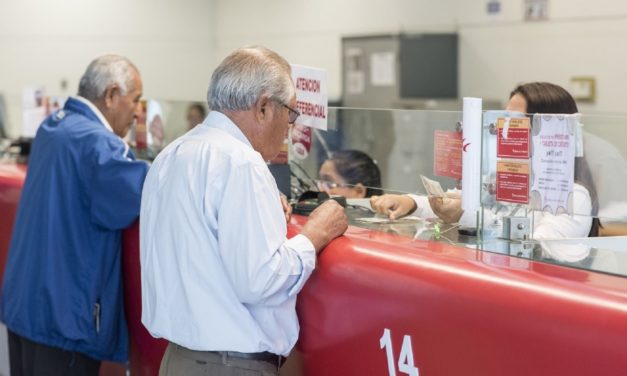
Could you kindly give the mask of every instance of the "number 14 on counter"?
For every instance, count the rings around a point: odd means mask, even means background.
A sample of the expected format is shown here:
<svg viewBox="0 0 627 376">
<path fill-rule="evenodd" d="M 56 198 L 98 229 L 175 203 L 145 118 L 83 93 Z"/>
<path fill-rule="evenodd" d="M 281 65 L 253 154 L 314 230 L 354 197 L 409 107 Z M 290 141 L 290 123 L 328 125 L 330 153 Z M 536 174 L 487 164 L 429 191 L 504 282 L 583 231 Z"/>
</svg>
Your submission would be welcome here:
<svg viewBox="0 0 627 376">
<path fill-rule="evenodd" d="M 419 376 L 419 369 L 414 365 L 413 348 L 412 350 L 411 336 L 407 335 L 404 335 L 398 362 L 398 366 L 399 372 L 412 376 Z M 382 337 L 380 339 L 380 348 L 386 350 L 387 361 L 389 376 L 396 376 L 396 370 L 394 362 L 394 355 L 391 336 L 391 331 L 385 327 Z"/>
</svg>

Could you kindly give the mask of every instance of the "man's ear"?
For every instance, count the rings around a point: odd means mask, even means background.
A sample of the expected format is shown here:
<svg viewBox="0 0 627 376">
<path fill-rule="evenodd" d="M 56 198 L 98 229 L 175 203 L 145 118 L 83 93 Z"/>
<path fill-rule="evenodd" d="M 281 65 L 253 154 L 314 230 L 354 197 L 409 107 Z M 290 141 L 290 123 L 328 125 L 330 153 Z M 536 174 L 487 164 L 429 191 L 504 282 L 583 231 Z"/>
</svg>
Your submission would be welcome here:
<svg viewBox="0 0 627 376">
<path fill-rule="evenodd" d="M 271 103 L 268 96 L 264 95 L 263 94 L 255 104 L 255 114 L 258 121 L 261 122 L 266 121 L 269 115 L 269 107 Z"/>
<path fill-rule="evenodd" d="M 116 99 L 116 98 L 120 93 L 120 89 L 118 85 L 116 84 L 112 84 L 106 88 L 104 97 L 107 108 L 111 107 L 114 103 Z"/>
</svg>

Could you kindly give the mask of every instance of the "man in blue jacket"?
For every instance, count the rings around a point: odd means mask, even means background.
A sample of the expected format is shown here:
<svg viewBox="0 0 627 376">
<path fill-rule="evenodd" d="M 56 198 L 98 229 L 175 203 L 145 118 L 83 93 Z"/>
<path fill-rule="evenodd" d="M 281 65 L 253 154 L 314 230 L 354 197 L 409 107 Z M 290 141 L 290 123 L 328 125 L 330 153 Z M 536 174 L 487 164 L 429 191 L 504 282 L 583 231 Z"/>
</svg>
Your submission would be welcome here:
<svg viewBox="0 0 627 376">
<path fill-rule="evenodd" d="M 98 375 L 101 360 L 123 361 L 127 360 L 128 338 L 123 306 L 121 271 L 121 231 L 132 223 L 139 214 L 141 189 L 148 169 L 147 163 L 136 160 L 121 137 L 125 136 L 140 111 L 142 84 L 138 70 L 128 59 L 115 55 L 106 55 L 93 60 L 80 80 L 78 96 L 69 98 L 64 107 L 51 115 L 40 125 L 33 143 L 27 174 L 18 209 L 5 272 L 0 303 L 0 317 L 9 329 L 11 375 Z"/>
</svg>

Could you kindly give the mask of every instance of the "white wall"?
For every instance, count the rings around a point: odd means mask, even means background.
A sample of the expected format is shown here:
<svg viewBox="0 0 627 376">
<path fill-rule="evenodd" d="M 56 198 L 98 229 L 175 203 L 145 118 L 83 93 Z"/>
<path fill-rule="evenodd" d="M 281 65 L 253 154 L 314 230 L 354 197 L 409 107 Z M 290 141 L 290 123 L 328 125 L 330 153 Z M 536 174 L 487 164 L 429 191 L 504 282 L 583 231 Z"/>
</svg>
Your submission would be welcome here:
<svg viewBox="0 0 627 376">
<path fill-rule="evenodd" d="M 431 31 L 455 31 L 455 0 L 373 0 L 369 1 L 351 0 L 320 0 L 316 1 L 294 0 L 271 0 L 252 6 L 252 1 L 240 0 L 214 0 L 215 27 L 212 34 L 216 37 L 214 55 L 217 63 L 235 48 L 245 45 L 255 44 L 262 45 L 275 50 L 285 57 L 292 63 L 314 66 L 327 69 L 329 73 L 329 95 L 331 99 L 339 99 L 341 95 L 341 37 L 354 35 Z"/>
<path fill-rule="evenodd" d="M 330 97 L 335 100 L 341 96 L 341 36 L 348 36 L 405 32 L 458 31 L 460 36 L 460 95 L 465 96 L 477 96 L 504 102 L 512 88 L 519 82 L 543 80 L 554 82 L 568 88 L 572 76 L 594 76 L 597 81 L 597 101 L 593 104 L 579 103 L 582 112 L 616 112 L 627 113 L 627 108 L 623 104 L 623 88 L 627 87 L 627 50 L 623 47 L 627 41 L 627 3 L 622 0 L 548 0 L 550 21 L 524 22 L 524 0 L 501 0 L 501 14 L 489 16 L 486 11 L 487 0 L 459 0 L 431 1 L 427 0 L 347 1 L 319 0 L 314 2 L 299 0 L 273 0 L 253 8 L 248 0 L 214 0 L 215 18 L 215 63 L 236 47 L 247 44 L 261 44 L 276 50 L 292 62 L 329 69 Z"/>
<path fill-rule="evenodd" d="M 13 125 L 11 135 L 16 136 L 21 122 L 21 92 L 24 85 L 38 83 L 45 85 L 49 94 L 74 94 L 80 76 L 91 59 L 100 53 L 115 52 L 129 56 L 140 67 L 144 80 L 146 97 L 166 99 L 203 100 L 211 71 L 232 49 L 249 44 L 261 44 L 276 50 L 291 62 L 325 68 L 329 71 L 331 100 L 341 97 L 341 37 L 348 36 L 409 32 L 460 32 L 460 94 L 504 101 L 509 91 L 519 82 L 538 80 L 552 81 L 568 88 L 571 76 L 594 76 L 597 80 L 597 101 L 593 104 L 579 103 L 583 112 L 627 112 L 623 103 L 623 88 L 627 87 L 627 50 L 623 48 L 627 37 L 627 3 L 620 0 L 549 0 L 549 22 L 524 22 L 522 0 L 501 0 L 501 14 L 486 15 L 486 0 L 374 0 L 366 2 L 357 0 L 334 1 L 272 0 L 262 3 L 244 0 L 183 0 L 174 2 L 165 0 L 112 0 L 105 2 L 77 0 L 27 0 L 15 1 L 1 0 L 0 5 L 0 92 L 4 93 L 9 103 L 9 123 Z M 69 82 L 66 93 L 60 90 L 61 78 Z"/>
<path fill-rule="evenodd" d="M 597 98 L 594 104 L 579 103 L 580 111 L 585 113 L 596 112 L 614 112 L 627 113 L 627 107 L 624 103 L 627 84 L 627 51 L 624 47 L 627 41 L 627 2 L 620 0 L 549 0 L 549 21 L 524 22 L 523 0 L 502 0 L 502 14 L 495 16 L 486 15 L 486 1 L 474 0 L 468 1 L 458 0 L 456 8 L 459 15 L 460 53 L 460 94 L 505 100 L 510 90 L 519 82 L 544 80 L 559 84 L 568 89 L 572 76 L 591 76 L 596 78 L 597 88 Z"/>
<path fill-rule="evenodd" d="M 204 99 L 212 68 L 211 1 L 203 0 L 135 0 L 131 1 L 121 0 L 93 1 L 79 0 L 1 0 L 0 5 L 0 92 L 4 94 L 8 105 L 8 122 L 11 126 L 9 132 L 11 136 L 18 136 L 21 125 L 21 102 L 22 88 L 29 84 L 43 84 L 48 95 L 72 95 L 76 93 L 79 79 L 89 62 L 95 57 L 104 53 L 113 52 L 129 57 L 140 69 L 144 83 L 144 96 L 166 99 Z M 60 86 L 61 79 L 67 79 L 68 89 L 63 91 Z"/>
</svg>

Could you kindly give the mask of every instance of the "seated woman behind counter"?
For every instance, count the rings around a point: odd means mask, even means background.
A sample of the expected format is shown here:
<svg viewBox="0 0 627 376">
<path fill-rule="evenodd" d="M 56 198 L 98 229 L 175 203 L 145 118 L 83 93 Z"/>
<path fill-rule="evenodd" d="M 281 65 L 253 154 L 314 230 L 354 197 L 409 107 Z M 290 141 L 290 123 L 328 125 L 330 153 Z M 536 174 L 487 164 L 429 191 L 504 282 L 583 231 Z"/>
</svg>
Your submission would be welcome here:
<svg viewBox="0 0 627 376">
<path fill-rule="evenodd" d="M 381 176 L 379 168 L 374 160 L 365 153 L 357 150 L 342 150 L 333 152 L 330 157 L 321 166 L 319 172 L 320 179 L 317 181 L 318 189 L 331 195 L 339 195 L 350 199 L 355 198 L 368 198 L 374 195 L 378 195 L 382 194 L 381 185 Z"/>
<path fill-rule="evenodd" d="M 598 214 L 598 200 L 596 190 L 586 160 L 582 157 L 576 157 L 575 161 L 574 208 L 575 215 L 562 214 L 554 215 L 547 213 L 535 213 L 536 219 L 534 223 L 534 238 L 564 238 L 594 236 L 598 236 L 600 225 L 598 218 L 590 218 Z M 388 215 L 392 219 L 398 218 L 411 213 L 424 217 L 436 215 L 446 223 L 461 222 L 463 214 L 459 192 L 447 192 L 447 197 L 441 198 L 407 195 L 393 195 L 389 194 L 371 197 L 371 207 L 379 213 Z M 511 92 L 510 97 L 506 110 L 528 114 L 542 113 L 549 114 L 571 114 L 578 113 L 576 103 L 570 94 L 560 86 L 544 82 L 533 82 L 519 85 Z"/>
</svg>

